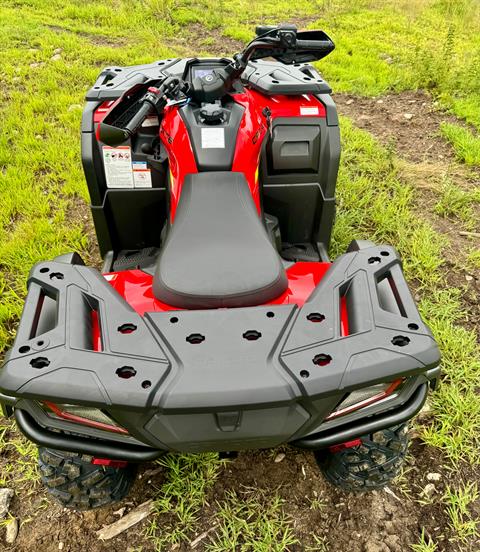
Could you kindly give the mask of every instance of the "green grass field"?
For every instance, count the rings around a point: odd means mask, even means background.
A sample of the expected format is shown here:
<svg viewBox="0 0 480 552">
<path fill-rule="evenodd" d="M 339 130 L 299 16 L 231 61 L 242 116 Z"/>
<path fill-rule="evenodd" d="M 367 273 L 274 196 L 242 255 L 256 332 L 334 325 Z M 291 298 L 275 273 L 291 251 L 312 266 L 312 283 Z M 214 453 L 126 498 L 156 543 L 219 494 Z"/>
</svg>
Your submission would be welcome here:
<svg viewBox="0 0 480 552">
<path fill-rule="evenodd" d="M 395 151 L 345 117 L 341 120 L 343 152 L 339 183 L 338 214 L 334 232 L 333 256 L 342 253 L 353 237 L 395 244 L 403 256 L 406 275 L 415 289 L 422 313 L 440 343 L 443 355 L 443 383 L 431 399 L 432 415 L 417 427 L 420 440 L 437 450 L 452 467 L 480 464 L 480 354 L 478 332 L 466 301 L 465 285 L 451 274 L 479 273 L 480 151 L 480 3 L 476 0 L 336 0 L 296 1 L 294 10 L 287 0 L 252 2 L 241 0 L 90 0 L 79 3 L 71 0 L 3 0 L 0 5 L 0 268 L 0 352 L 12 344 L 25 293 L 25 279 L 33 263 L 74 249 L 88 260 L 95 260 L 95 245 L 86 223 L 88 196 L 80 162 L 79 127 L 84 94 L 104 66 L 131 65 L 177 55 L 232 54 L 231 45 L 248 41 L 257 22 L 297 21 L 300 26 L 324 28 L 334 39 L 338 49 L 318 66 L 335 91 L 371 97 L 417 89 L 428 91 L 441 109 L 456 118 L 443 123 L 437 132 L 456 155 L 456 165 L 469 176 L 469 184 L 435 177 L 436 166 L 431 166 L 434 199 L 417 186 L 418 168 L 401 159 Z M 223 469 L 215 454 L 198 457 L 167 457 L 161 461 L 170 475 L 158 491 L 155 514 L 146 531 L 146 539 L 160 550 L 191 540 L 209 491 Z M 242 502 L 233 494 L 224 495 L 215 506 L 215 529 L 207 550 L 284 550 L 298 541 L 291 520 L 282 510 L 282 499 L 272 490 L 271 497 L 253 492 Z M 467 548 L 479 534 L 468 505 L 478 501 L 477 483 L 462 482 L 450 488 L 442 499 L 449 517 L 451 538 Z M 35 479 L 34 450 L 19 438 L 6 420 L 0 420 L 1 447 L 20 458 L 0 479 L 2 483 L 20 485 Z M 419 552 L 437 551 L 437 543 L 424 534 L 412 549 Z M 309 550 L 330 550 L 321 535 L 312 535 Z M 472 233 L 459 244 L 451 237 L 462 231 Z"/>
</svg>

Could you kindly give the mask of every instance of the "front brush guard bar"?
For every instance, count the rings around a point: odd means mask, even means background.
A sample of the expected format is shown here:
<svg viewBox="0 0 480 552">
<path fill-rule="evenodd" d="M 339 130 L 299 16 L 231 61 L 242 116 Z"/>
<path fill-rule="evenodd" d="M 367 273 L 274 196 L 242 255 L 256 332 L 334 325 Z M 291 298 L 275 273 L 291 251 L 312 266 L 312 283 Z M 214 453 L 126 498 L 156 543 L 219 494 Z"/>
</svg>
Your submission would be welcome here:
<svg viewBox="0 0 480 552">
<path fill-rule="evenodd" d="M 154 460 L 166 452 L 147 447 L 137 446 L 117 442 L 113 443 L 92 439 L 78 437 L 48 430 L 39 425 L 29 413 L 21 409 L 15 409 L 15 418 L 18 425 L 23 434 L 37 445 L 64 451 L 77 453 L 115 460 L 122 460 L 137 463 L 150 461 Z"/>
</svg>

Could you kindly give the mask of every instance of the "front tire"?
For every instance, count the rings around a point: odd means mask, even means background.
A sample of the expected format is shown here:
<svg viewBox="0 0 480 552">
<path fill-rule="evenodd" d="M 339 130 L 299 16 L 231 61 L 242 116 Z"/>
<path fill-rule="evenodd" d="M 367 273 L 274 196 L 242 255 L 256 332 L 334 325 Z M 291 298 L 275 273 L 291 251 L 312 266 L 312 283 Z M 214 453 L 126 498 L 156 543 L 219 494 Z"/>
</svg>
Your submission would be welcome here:
<svg viewBox="0 0 480 552">
<path fill-rule="evenodd" d="M 95 465 L 90 462 L 91 458 L 80 454 L 39 447 L 39 468 L 42 481 L 51 495 L 65 507 L 77 510 L 88 510 L 109 505 L 125 497 L 128 493 L 136 477 L 136 466 L 130 464 L 123 468 L 116 468 L 108 466 Z"/>
<path fill-rule="evenodd" d="M 381 489 L 397 476 L 404 461 L 409 444 L 407 424 L 402 424 L 360 437 L 363 444 L 334 452 L 328 450 L 314 452 L 317 462 L 327 480 L 334 485 L 346 491 L 364 491 Z"/>
</svg>

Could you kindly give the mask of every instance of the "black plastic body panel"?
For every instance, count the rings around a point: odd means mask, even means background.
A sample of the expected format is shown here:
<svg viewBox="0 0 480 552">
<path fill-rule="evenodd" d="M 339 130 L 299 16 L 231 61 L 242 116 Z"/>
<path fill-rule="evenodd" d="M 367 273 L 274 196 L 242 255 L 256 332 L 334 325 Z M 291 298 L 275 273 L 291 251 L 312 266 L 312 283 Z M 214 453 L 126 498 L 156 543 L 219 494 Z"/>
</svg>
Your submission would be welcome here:
<svg viewBox="0 0 480 552">
<path fill-rule="evenodd" d="M 227 171 L 231 169 L 233 161 L 236 144 L 238 130 L 244 111 L 243 107 L 232 101 L 228 101 L 224 106 L 227 116 L 225 122 L 217 125 L 210 125 L 203 123 L 199 120 L 200 107 L 193 107 L 189 104 L 183 107 L 179 111 L 181 116 L 185 122 L 196 161 L 199 172 L 206 171 Z M 208 148 L 202 147 L 203 138 L 202 131 L 210 132 L 212 128 L 214 132 L 220 131 L 223 135 L 223 147 L 212 147 Z"/>
<path fill-rule="evenodd" d="M 323 244 L 324 248 L 328 251 L 335 214 L 335 193 L 340 154 L 340 136 L 330 105 L 330 119 L 326 118 L 277 118 L 273 120 L 271 138 L 265 144 L 260 167 L 263 207 L 265 212 L 278 218 L 283 242 L 290 244 L 305 243 Z"/>
<path fill-rule="evenodd" d="M 392 381 L 401 377 L 423 378 L 418 384 L 438 376 L 434 368 L 439 363 L 439 351 L 428 329 L 421 320 L 402 274 L 400 263 L 393 247 L 381 246 L 352 251 L 338 258 L 302 308 L 292 305 L 197 311 L 177 311 L 178 322 L 172 325 L 169 313 L 148 313 L 143 317 L 138 315 L 96 270 L 77 264 L 75 259 L 40 263 L 34 267 L 29 278 L 29 291 L 16 339 L 0 374 L 0 391 L 6 396 L 28 401 L 49 400 L 56 403 L 74 403 L 102 408 L 127 429 L 136 442 L 161 450 L 233 450 L 267 447 L 317 434 L 325 419 L 347 392 L 379 382 Z M 45 295 L 56 300 L 56 324 L 39 335 L 37 327 Z M 92 310 L 100 319 L 102 351 L 92 350 Z M 385 280 L 389 282 L 398 310 L 386 305 L 378 296 Z M 340 321 L 340 302 L 346 296 L 350 335 L 343 336 Z M 415 390 L 411 387 L 404 398 L 400 396 L 389 406 L 382 405 L 381 410 L 404 404 Z M 136 374 L 128 380 L 118 376 L 118 369 L 126 366 L 133 368 Z M 261 339 L 251 341 L 242 337 L 248 329 L 261 333 Z M 313 323 L 307 318 L 312 312 L 323 313 L 326 318 L 320 323 Z M 185 338 L 193 333 L 201 333 L 205 339 L 200 343 L 191 343 Z M 134 324 L 136 330 L 126 335 L 117 330 L 125 323 Z M 326 355 L 330 360 L 323 366 L 316 362 L 317 355 Z"/>
<path fill-rule="evenodd" d="M 285 95 L 312 94 L 327 94 L 331 92 L 331 88 L 322 78 L 313 66 L 307 63 L 299 63 L 292 65 L 284 65 L 279 63 L 263 60 L 256 60 L 249 63 L 242 76 L 242 82 L 254 89 L 266 95 L 280 94 Z"/>
</svg>

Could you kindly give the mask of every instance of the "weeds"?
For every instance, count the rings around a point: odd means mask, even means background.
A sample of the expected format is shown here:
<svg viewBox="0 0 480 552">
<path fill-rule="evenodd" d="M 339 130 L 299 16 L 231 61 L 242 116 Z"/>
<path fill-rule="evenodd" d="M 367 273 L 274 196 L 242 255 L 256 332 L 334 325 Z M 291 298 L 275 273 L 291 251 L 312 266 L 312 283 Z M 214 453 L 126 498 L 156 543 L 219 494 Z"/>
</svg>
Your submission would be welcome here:
<svg viewBox="0 0 480 552">
<path fill-rule="evenodd" d="M 267 497 L 265 493 L 258 491 L 245 492 L 240 494 L 234 491 L 226 492 L 225 500 L 218 504 L 218 509 L 216 515 L 219 525 L 211 542 L 205 549 L 211 552 L 222 552 L 242 550 L 255 550 L 255 552 L 282 552 L 298 542 L 293 533 L 289 520 L 283 512 L 282 507 L 283 501 L 276 495 Z"/>
<path fill-rule="evenodd" d="M 440 198 L 435 206 L 435 212 L 441 216 L 453 218 L 463 221 L 467 228 L 474 229 L 478 222 L 474 214 L 473 205 L 480 202 L 480 194 L 478 190 L 468 191 L 463 190 L 447 179 L 440 190 Z"/>
<path fill-rule="evenodd" d="M 473 518 L 469 506 L 479 499 L 479 494 L 478 487 L 476 482 L 472 482 L 455 489 L 448 485 L 443 500 L 446 505 L 446 512 L 450 520 L 450 527 L 454 535 L 452 540 L 457 540 L 467 544 L 471 539 L 479 536 L 478 529 L 479 520 Z"/>
<path fill-rule="evenodd" d="M 311 536 L 313 541 L 313 545 L 307 545 L 305 549 L 306 552 L 329 552 L 329 546 L 328 542 L 327 537 L 323 536 L 322 537 L 312 534 Z"/>
<path fill-rule="evenodd" d="M 455 124 L 443 122 L 441 125 L 441 131 L 444 137 L 451 143 L 456 154 L 459 159 L 469 165 L 473 165 L 480 166 L 480 137 L 476 136 L 467 128 Z"/>
<path fill-rule="evenodd" d="M 158 496 L 155 500 L 154 505 L 157 514 L 147 529 L 147 535 L 154 543 L 157 550 L 162 550 L 165 545 L 176 545 L 188 541 L 196 526 L 200 510 L 205 503 L 208 490 L 213 486 L 223 464 L 215 453 L 209 454 L 190 455 L 182 454 L 178 455 L 168 454 L 156 462 L 165 468 L 167 480 L 158 491 Z"/>
<path fill-rule="evenodd" d="M 425 534 L 425 530 L 426 529 L 422 528 L 420 543 L 411 545 L 412 552 L 436 552 L 438 548 L 436 543 L 432 540 L 430 536 L 428 536 L 428 541 Z"/>
</svg>

